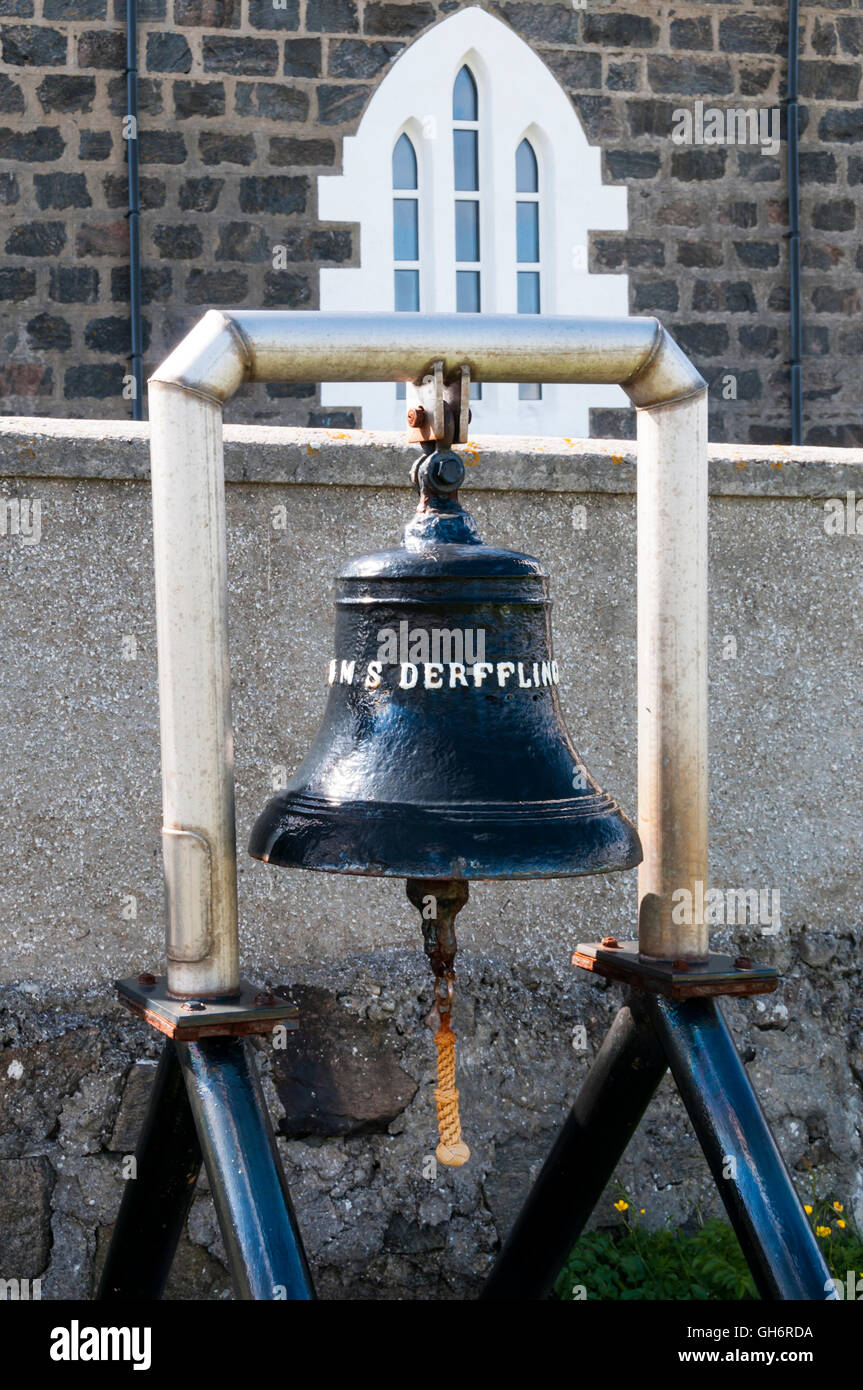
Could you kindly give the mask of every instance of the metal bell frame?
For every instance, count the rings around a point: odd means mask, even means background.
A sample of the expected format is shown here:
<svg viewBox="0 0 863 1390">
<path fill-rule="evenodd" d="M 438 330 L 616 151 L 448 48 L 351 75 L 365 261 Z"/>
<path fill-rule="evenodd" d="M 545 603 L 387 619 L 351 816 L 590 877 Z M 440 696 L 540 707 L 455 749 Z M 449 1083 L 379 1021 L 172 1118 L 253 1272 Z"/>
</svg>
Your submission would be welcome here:
<svg viewBox="0 0 863 1390">
<path fill-rule="evenodd" d="M 209 311 L 153 376 L 149 385 L 167 911 L 167 974 L 117 982 L 120 1000 L 167 1037 L 137 1153 L 137 1180 L 127 1184 L 96 1296 L 106 1301 L 161 1298 L 203 1160 L 228 1256 L 236 1298 L 310 1300 L 315 1292 L 257 1076 L 243 1036 L 299 1025 L 291 1007 L 240 980 L 227 600 L 222 408 L 243 382 L 422 381 L 439 361 L 442 381 L 459 381 L 465 367 L 476 381 L 619 384 L 638 410 L 638 787 L 640 839 L 638 942 L 579 944 L 574 961 L 631 988 L 485 1286 L 483 1299 L 544 1298 L 612 1173 L 667 1067 L 671 1069 L 763 1299 L 836 1298 L 823 1258 L 717 1005 L 717 996 L 775 989 L 776 973 L 709 953 L 706 926 L 673 922 L 672 893 L 707 881 L 707 391 L 702 378 L 657 320 L 501 315 L 343 314 L 277 311 Z"/>
</svg>

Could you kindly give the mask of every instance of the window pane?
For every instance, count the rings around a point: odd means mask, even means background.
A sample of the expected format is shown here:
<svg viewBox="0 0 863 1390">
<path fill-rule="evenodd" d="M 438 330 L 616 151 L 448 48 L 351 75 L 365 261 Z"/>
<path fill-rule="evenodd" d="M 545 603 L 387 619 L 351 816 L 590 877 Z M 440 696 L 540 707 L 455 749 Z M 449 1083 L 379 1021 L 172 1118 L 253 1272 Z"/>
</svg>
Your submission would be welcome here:
<svg viewBox="0 0 863 1390">
<path fill-rule="evenodd" d="M 539 205 L 535 202 L 517 202 L 516 206 L 517 214 L 517 261 L 521 263 L 535 263 L 539 261 Z"/>
<path fill-rule="evenodd" d="M 402 134 L 395 146 L 392 159 L 393 171 L 393 188 L 398 189 L 418 189 L 416 156 L 412 143 L 406 134 Z"/>
<path fill-rule="evenodd" d="M 457 200 L 455 204 L 455 258 L 457 262 L 476 262 L 480 261 L 479 218 L 479 201 Z"/>
<path fill-rule="evenodd" d="M 519 313 L 540 313 L 540 289 L 538 272 L 526 272 L 518 271 L 517 276 L 517 305 Z"/>
<path fill-rule="evenodd" d="M 396 270 L 394 274 L 394 284 L 395 288 L 394 305 L 396 311 L 419 311 L 419 272 L 415 270 Z"/>
<path fill-rule="evenodd" d="M 455 185 L 456 190 L 478 190 L 478 132 L 474 130 L 455 130 L 453 134 L 454 146 L 454 161 Z"/>
<path fill-rule="evenodd" d="M 396 388 L 395 392 L 397 401 L 406 401 L 406 382 L 396 382 Z"/>
<path fill-rule="evenodd" d="M 542 400 L 542 387 L 538 382 L 519 385 L 518 396 L 519 400 Z"/>
<path fill-rule="evenodd" d="M 418 249 L 418 201 L 414 199 L 394 199 L 393 204 L 394 226 L 394 260 L 399 261 L 415 261 L 419 260 Z"/>
<path fill-rule="evenodd" d="M 453 92 L 453 119 L 459 121 L 477 121 L 478 115 L 477 92 L 475 82 L 468 68 L 464 66 L 459 72 L 455 81 Z"/>
<path fill-rule="evenodd" d="M 456 274 L 456 306 L 457 312 L 480 312 L 480 273 L 476 271 L 464 271 L 458 270 Z"/>
<path fill-rule="evenodd" d="M 517 149 L 516 158 L 516 186 L 517 192 L 538 192 L 538 173 L 536 157 L 530 144 L 527 140 L 523 140 Z"/>
</svg>

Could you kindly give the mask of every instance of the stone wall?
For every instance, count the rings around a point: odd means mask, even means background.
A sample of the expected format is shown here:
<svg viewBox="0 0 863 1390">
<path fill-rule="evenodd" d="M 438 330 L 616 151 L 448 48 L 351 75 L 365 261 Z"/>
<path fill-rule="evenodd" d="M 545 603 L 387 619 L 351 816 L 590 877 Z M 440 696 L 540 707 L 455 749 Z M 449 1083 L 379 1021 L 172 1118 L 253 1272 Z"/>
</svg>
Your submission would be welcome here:
<svg viewBox="0 0 863 1390">
<path fill-rule="evenodd" d="M 422 1175 L 434 1145 L 434 1047 L 424 1023 L 432 997 L 417 924 L 399 883 L 270 870 L 242 853 L 247 830 L 283 770 L 295 767 L 318 726 L 332 641 L 331 578 L 344 558 L 394 541 L 411 507 L 403 442 L 395 436 L 230 426 L 226 441 L 242 962 L 247 976 L 286 989 L 301 1007 L 302 1027 L 284 1050 L 258 1049 L 288 1177 L 322 1294 L 358 1298 L 449 1298 L 473 1295 L 623 996 L 569 965 L 577 941 L 634 930 L 635 874 L 571 882 L 476 884 L 459 922 L 461 952 L 456 1016 L 464 1129 L 474 1156 L 459 1172 Z M 42 1278 L 44 1297 L 87 1297 L 115 1215 L 158 1051 L 158 1038 L 112 1002 L 113 979 L 160 966 L 163 939 L 158 728 L 146 425 L 29 419 L 0 421 L 0 499 L 3 503 L 0 738 L 0 1278 Z M 719 887 L 780 889 L 781 924 L 722 927 L 713 940 L 780 966 L 784 978 L 775 996 L 726 1005 L 733 1031 L 799 1188 L 842 1201 L 862 1219 L 863 1013 L 861 1009 L 860 632 L 863 626 L 860 535 L 825 532 L 825 500 L 863 494 L 863 453 L 714 446 L 711 453 L 711 883 Z M 470 448 L 468 501 L 485 538 L 542 556 L 552 574 L 555 642 L 567 723 L 591 771 L 635 813 L 635 466 L 628 444 L 485 439 Z M 618 1173 L 653 1225 L 716 1211 L 717 1199 L 681 1104 L 667 1080 Z M 201 1185 L 170 1285 L 174 1297 L 227 1297 L 228 1281 L 206 1184 Z M 616 1220 L 609 1188 L 596 1219 Z"/>
<path fill-rule="evenodd" d="M 784 94 L 787 5 L 589 0 L 585 8 L 516 0 L 488 6 L 540 53 L 574 102 L 591 140 L 603 149 L 604 177 L 629 188 L 629 232 L 593 235 L 590 268 L 630 274 L 630 311 L 659 314 L 711 383 L 712 438 L 774 443 L 789 436 L 786 158 L 749 147 L 678 146 L 670 139 L 675 109 L 708 106 L 778 109 Z M 459 6 L 454 0 L 284 0 L 140 0 L 140 57 L 143 265 L 148 370 L 162 359 L 207 306 L 317 307 L 319 267 L 355 264 L 359 250 L 352 227 L 319 223 L 315 176 L 340 169 L 342 138 L 355 131 L 370 94 L 406 44 Z M 0 0 L 0 246 L 6 360 L 0 371 L 0 393 L 6 413 L 125 417 L 132 412 L 122 393 L 128 350 L 123 0 Z M 801 6 L 801 147 L 806 441 L 852 447 L 863 442 L 856 363 L 861 347 L 858 212 L 863 201 L 863 120 L 859 104 L 863 19 L 850 3 Z M 355 424 L 351 410 L 322 412 L 314 387 L 258 386 L 232 403 L 233 418 L 311 424 Z M 594 434 L 631 434 L 629 412 L 597 412 Z M 273 247 L 284 246 L 288 268 L 273 269 Z"/>
</svg>

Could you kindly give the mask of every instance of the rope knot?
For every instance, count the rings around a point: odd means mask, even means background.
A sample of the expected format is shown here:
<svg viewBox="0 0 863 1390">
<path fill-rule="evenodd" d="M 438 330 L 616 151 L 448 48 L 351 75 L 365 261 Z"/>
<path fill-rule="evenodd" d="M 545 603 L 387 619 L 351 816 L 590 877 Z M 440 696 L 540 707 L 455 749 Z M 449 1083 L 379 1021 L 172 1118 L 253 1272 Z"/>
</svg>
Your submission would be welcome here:
<svg viewBox="0 0 863 1390">
<path fill-rule="evenodd" d="M 447 1018 L 435 1036 L 437 1051 L 437 1077 L 438 1083 L 435 1094 L 440 1142 L 436 1150 L 436 1156 L 439 1162 L 448 1167 L 458 1167 L 466 1163 L 470 1155 L 469 1147 L 462 1141 L 458 1103 L 459 1093 L 455 1086 L 455 1037 Z"/>
</svg>

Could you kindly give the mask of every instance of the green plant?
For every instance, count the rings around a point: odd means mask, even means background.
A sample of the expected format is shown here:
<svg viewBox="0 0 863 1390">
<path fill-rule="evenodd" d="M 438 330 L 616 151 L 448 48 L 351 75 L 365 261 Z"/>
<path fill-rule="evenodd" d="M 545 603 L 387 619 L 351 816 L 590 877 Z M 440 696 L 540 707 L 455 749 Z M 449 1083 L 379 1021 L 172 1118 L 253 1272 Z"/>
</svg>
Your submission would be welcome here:
<svg viewBox="0 0 863 1390">
<path fill-rule="evenodd" d="M 832 1276 L 845 1286 L 849 1272 L 857 1279 L 863 1280 L 863 1235 L 841 1202 L 835 1199 L 819 1199 L 814 1175 L 810 1175 L 811 1200 L 804 1207 L 818 1239 Z"/>
<path fill-rule="evenodd" d="M 588 1232 L 576 1243 L 554 1287 L 556 1299 L 647 1300 L 756 1300 L 756 1289 L 731 1225 L 715 1217 L 702 1222 L 694 1232 L 667 1227 L 650 1231 L 639 1222 L 639 1212 L 625 1191 L 614 1205 L 622 1218 L 619 1226 Z M 805 1206 L 833 1277 L 845 1284 L 849 1270 L 863 1280 L 863 1238 L 839 1202 L 818 1200 L 813 1186 L 813 1200 Z"/>
</svg>

